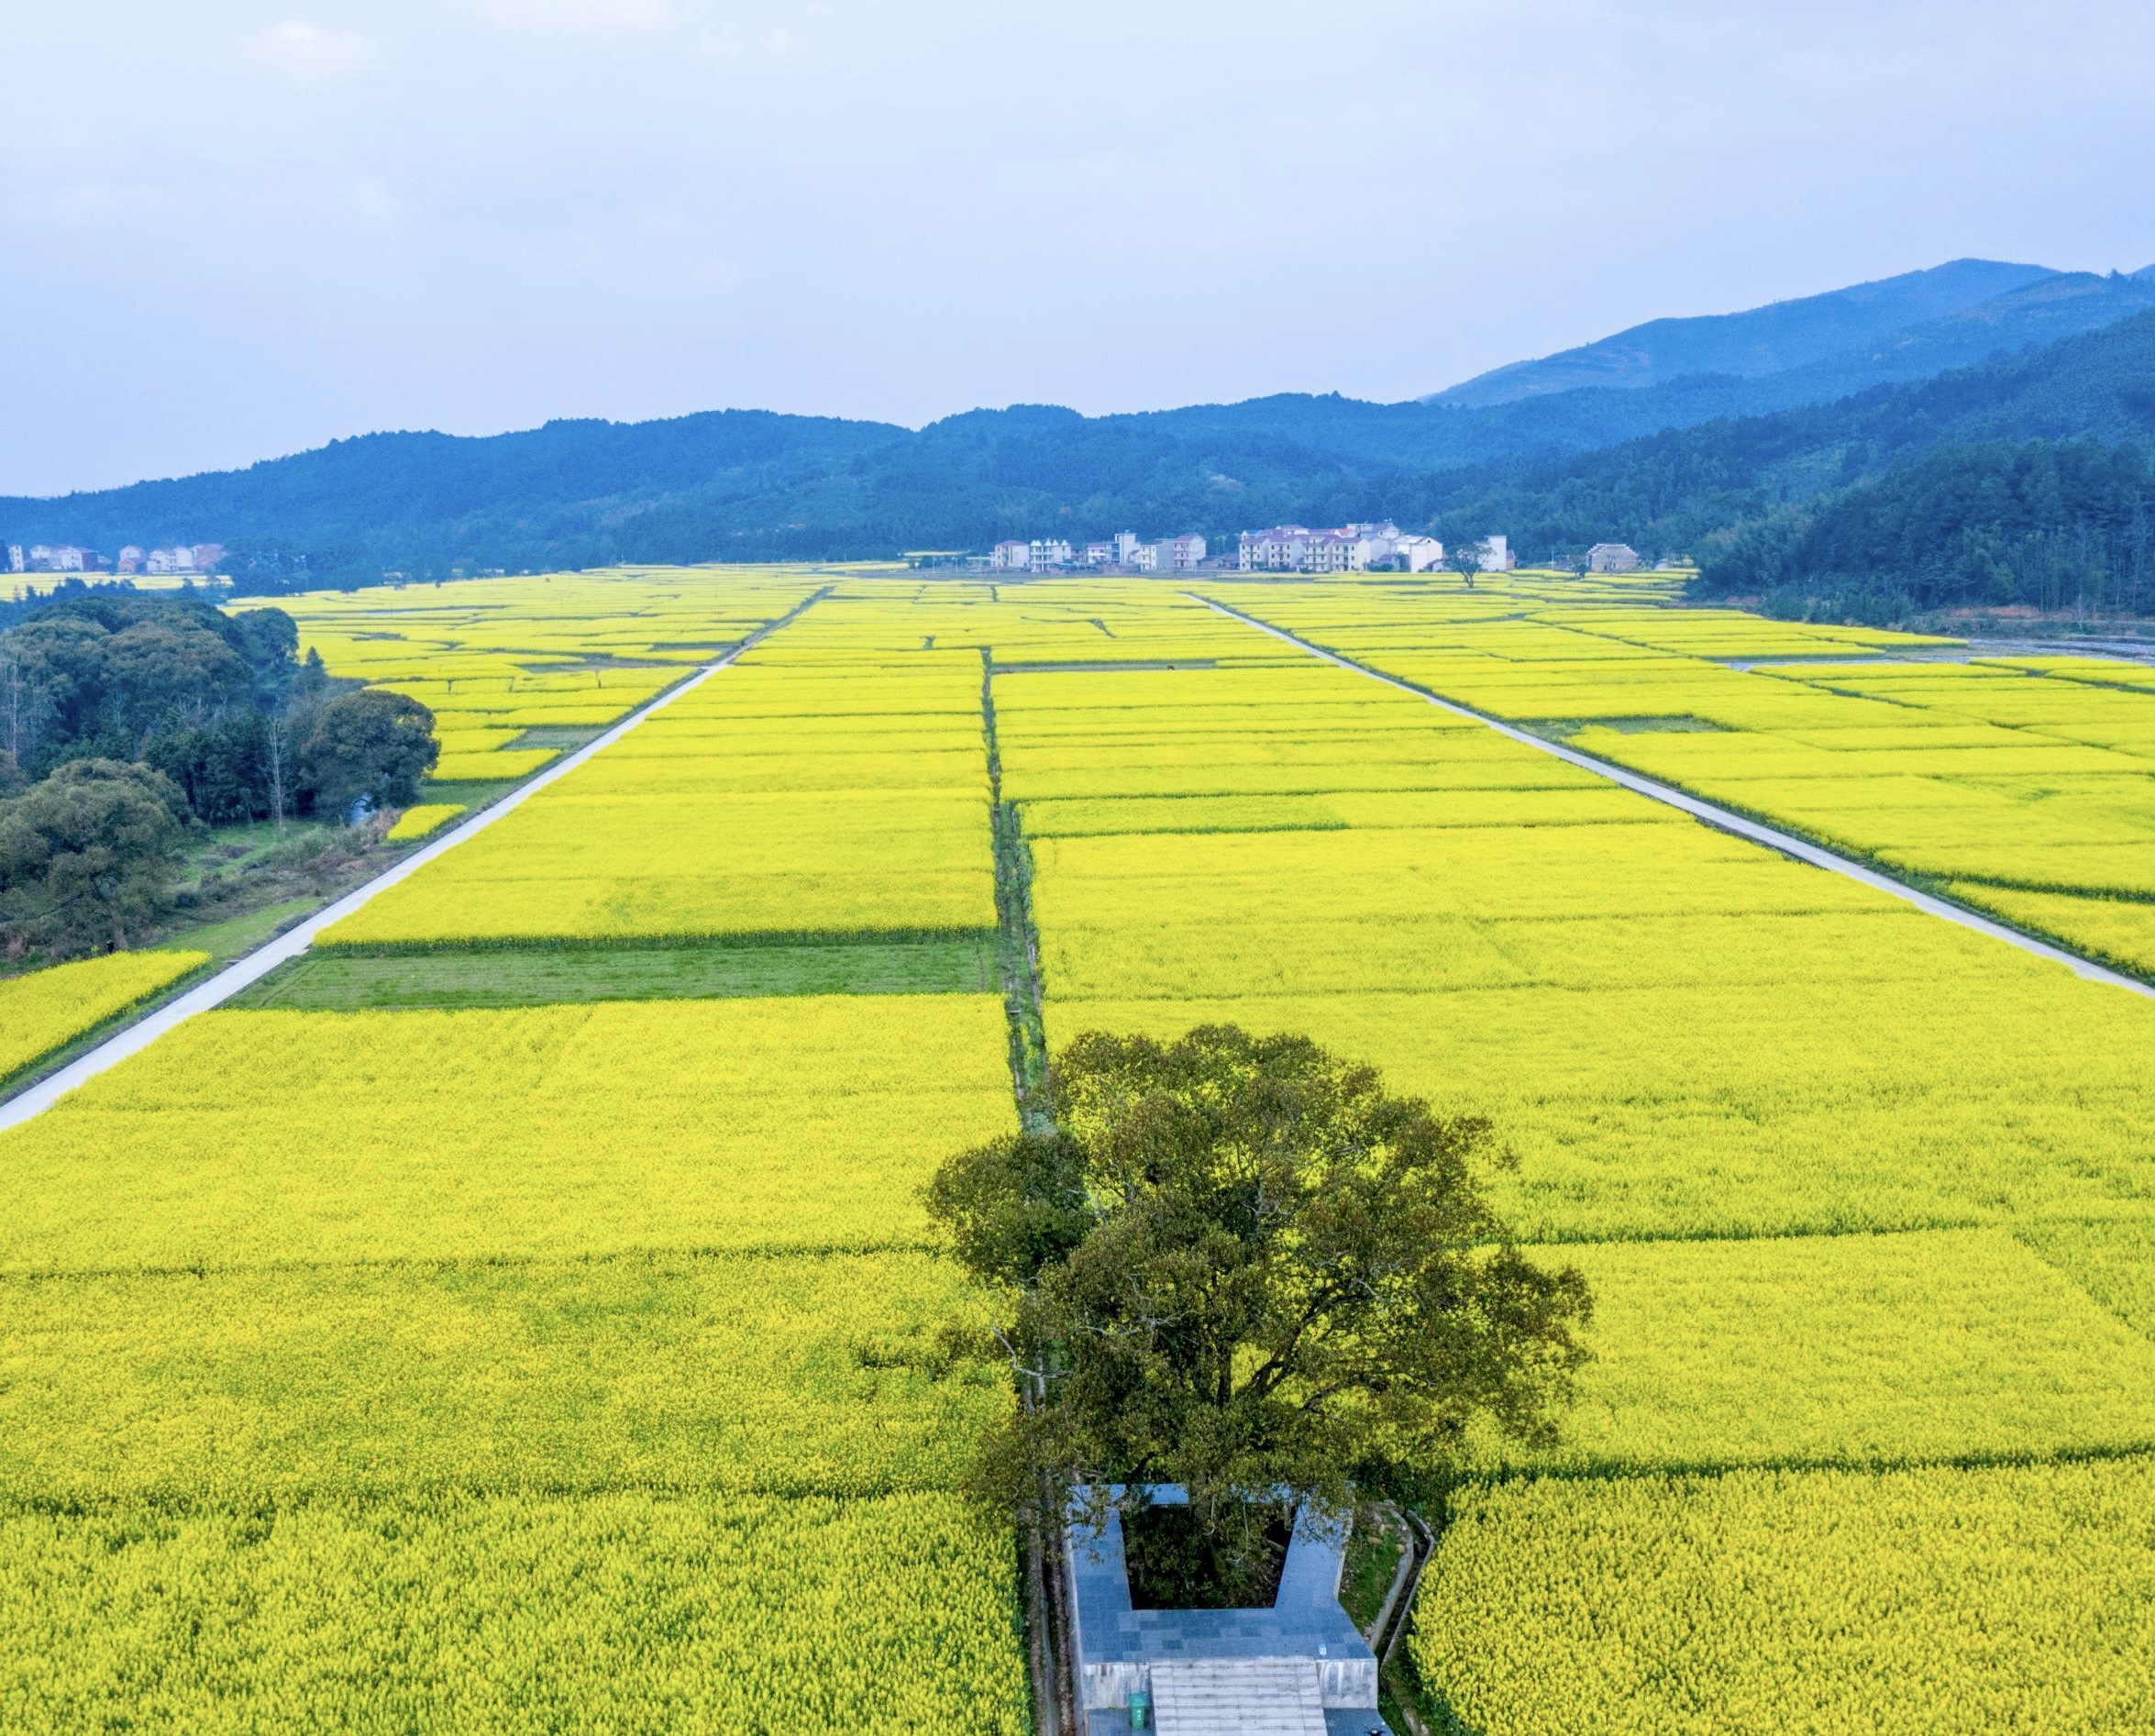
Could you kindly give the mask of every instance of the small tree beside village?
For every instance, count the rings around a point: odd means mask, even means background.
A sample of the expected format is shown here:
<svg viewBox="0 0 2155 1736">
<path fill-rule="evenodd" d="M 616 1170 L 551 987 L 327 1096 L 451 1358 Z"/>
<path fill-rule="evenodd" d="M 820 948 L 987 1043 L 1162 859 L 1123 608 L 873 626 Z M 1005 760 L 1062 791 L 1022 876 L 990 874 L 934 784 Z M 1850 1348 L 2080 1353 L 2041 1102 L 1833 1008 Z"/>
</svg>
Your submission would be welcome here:
<svg viewBox="0 0 2155 1736">
<path fill-rule="evenodd" d="M 1198 1029 L 1173 1045 L 1092 1033 L 1070 1043 L 1048 1076 L 1054 1131 L 1017 1133 L 948 1160 L 926 1195 L 958 1261 L 1000 1298 L 997 1346 L 1016 1369 L 1025 1400 L 986 1441 L 972 1480 L 978 1498 L 1047 1529 L 1075 1502 L 1097 1520 L 1113 1504 L 1108 1485 L 1135 1486 L 1119 1502 L 1127 1517 L 1145 1508 L 1144 1485 L 1186 1485 L 1197 1530 L 1223 1579 L 1257 1573 L 1264 1529 L 1248 1516 L 1284 1500 L 1341 1510 L 1406 1467 L 1428 1468 L 1453 1456 L 1477 1417 L 1514 1438 L 1547 1442 L 1586 1354 L 1575 1334 L 1592 1306 L 1576 1269 L 1546 1270 L 1521 1255 L 1482 1196 L 1477 1167 L 1505 1161 L 1487 1122 L 1387 1094 L 1376 1070 L 1334 1057 L 1303 1036 L 1256 1037 L 1224 1025 Z"/>
</svg>

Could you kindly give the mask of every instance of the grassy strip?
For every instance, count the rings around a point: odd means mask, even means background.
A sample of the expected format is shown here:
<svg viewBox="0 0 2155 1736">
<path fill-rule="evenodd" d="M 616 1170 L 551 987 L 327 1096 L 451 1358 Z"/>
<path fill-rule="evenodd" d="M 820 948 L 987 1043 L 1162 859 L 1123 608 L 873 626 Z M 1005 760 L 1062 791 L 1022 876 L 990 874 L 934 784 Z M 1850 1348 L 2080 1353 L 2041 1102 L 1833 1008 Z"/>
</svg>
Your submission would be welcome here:
<svg viewBox="0 0 2155 1736">
<path fill-rule="evenodd" d="M 592 1001 L 840 994 L 942 994 L 990 992 L 995 985 L 993 948 L 984 938 L 749 946 L 593 947 L 379 953 L 347 949 L 313 950 L 271 973 L 230 1001 L 234 1007 L 350 1011 L 375 1008 L 493 1008 Z"/>
<path fill-rule="evenodd" d="M 1018 805 L 1004 799 L 1000 754 L 992 682 L 998 669 L 991 647 L 982 647 L 982 710 L 990 782 L 998 920 L 996 956 L 1011 1031 L 1011 1070 L 1022 1117 L 1045 1116 L 1037 1100 L 1045 1080 L 1046 1049 L 1039 963 L 1039 938 L 1031 906 L 1033 863 Z"/>
<path fill-rule="evenodd" d="M 703 931 L 597 936 L 559 934 L 503 935 L 403 941 L 368 939 L 343 944 L 325 936 L 315 944 L 317 951 L 381 957 L 486 956 L 513 952 L 536 955 L 631 952 L 791 950 L 816 947 L 846 948 L 880 945 L 917 946 L 939 944 L 992 944 L 996 932 L 982 927 L 954 926 L 911 929 Z"/>
<path fill-rule="evenodd" d="M 527 728 L 505 745 L 513 749 L 549 749 L 558 751 L 573 751 L 596 739 L 610 726 L 535 725 Z"/>
</svg>

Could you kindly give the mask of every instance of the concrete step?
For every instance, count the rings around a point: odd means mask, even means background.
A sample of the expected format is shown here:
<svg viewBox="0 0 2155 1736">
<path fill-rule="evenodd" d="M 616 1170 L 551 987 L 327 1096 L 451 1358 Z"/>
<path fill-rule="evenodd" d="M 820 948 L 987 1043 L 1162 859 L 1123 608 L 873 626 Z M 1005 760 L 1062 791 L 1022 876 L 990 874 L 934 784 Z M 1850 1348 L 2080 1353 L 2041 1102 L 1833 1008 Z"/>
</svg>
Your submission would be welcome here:
<svg viewBox="0 0 2155 1736">
<path fill-rule="evenodd" d="M 1326 1736 L 1318 1667 L 1310 1662 L 1291 1660 L 1215 1660 L 1154 1664 L 1150 1675 L 1155 1723 L 1159 1736 Z"/>
</svg>

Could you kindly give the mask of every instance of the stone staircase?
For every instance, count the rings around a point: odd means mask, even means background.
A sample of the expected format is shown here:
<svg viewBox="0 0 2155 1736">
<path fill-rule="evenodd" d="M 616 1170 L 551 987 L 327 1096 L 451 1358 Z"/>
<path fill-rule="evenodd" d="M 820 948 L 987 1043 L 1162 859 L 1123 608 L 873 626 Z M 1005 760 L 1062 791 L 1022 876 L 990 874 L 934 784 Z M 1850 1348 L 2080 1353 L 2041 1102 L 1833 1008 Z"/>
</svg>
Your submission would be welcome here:
<svg viewBox="0 0 2155 1736">
<path fill-rule="evenodd" d="M 1306 1660 L 1235 1659 L 1154 1663 L 1150 1672 L 1155 1723 L 1159 1736 L 1324 1736 L 1327 1729 L 1318 1668 Z"/>
</svg>

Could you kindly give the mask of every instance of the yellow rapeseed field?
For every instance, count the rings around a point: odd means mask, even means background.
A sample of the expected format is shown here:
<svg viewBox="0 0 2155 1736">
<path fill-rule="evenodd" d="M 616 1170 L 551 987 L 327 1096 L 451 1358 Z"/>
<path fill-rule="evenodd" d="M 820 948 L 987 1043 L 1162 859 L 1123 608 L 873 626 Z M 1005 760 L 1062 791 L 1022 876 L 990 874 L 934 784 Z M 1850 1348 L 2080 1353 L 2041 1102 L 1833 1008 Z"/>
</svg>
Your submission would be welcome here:
<svg viewBox="0 0 2155 1736">
<path fill-rule="evenodd" d="M 429 835 L 469 810 L 466 803 L 421 803 L 403 810 L 386 835 L 389 840 L 394 842 L 421 839 Z"/>
<path fill-rule="evenodd" d="M 2155 1547 L 2146 1517 L 2155 1506 L 2155 1459 L 1966 1469 L 1945 1465 L 1884 1473 L 1752 1471 L 1717 1476 L 1542 1479 L 1454 1490 L 1446 1531 L 1423 1582 L 1412 1650 L 1426 1683 L 1464 1726 L 1497 1736 L 1752 1736 L 1765 1730 L 1841 1736 L 1958 1736 L 2012 1728 L 2124 1736 L 2155 1725 Z"/>
<path fill-rule="evenodd" d="M 174 983 L 207 963 L 209 956 L 193 950 L 122 952 L 51 967 L 0 981 L 0 1082 L 119 1013 Z"/>
<path fill-rule="evenodd" d="M 1986 659 L 1937 640 L 1674 607 L 1668 575 L 1357 575 L 1305 582 L 957 578 L 774 569 L 627 569 L 300 599 L 303 635 L 334 672 L 389 683 L 437 710 L 448 777 L 504 777 L 559 753 L 794 609 L 789 623 L 579 768 L 338 926 L 330 944 L 375 951 L 723 945 L 986 933 L 998 923 L 997 795 L 1006 901 L 1026 893 L 1050 1045 L 1090 1028 L 1175 1034 L 1212 1019 L 1310 1034 L 1442 1107 L 1487 1113 L 1520 1161 L 1488 1187 L 1537 1258 L 1582 1267 L 1598 1300 L 1579 1402 L 1552 1450 L 1467 1443 L 1410 1642 L 1432 1704 L 1481 1733 L 2138 1730 L 2153 1722 L 2155 1160 L 2146 1135 L 2155 1006 L 1729 835 L 1206 607 L 1198 591 L 1462 702 L 1791 825 L 2128 967 L 2146 968 L 2155 672 L 2102 659 Z M 571 1004 L 499 1012 L 221 1012 L 195 1020 L 0 1143 L 0 1727 L 61 1730 L 133 1718 L 184 1729 L 1025 1729 L 1012 1543 L 952 1494 L 977 1432 L 1012 1400 L 1006 1369 L 948 1356 L 936 1328 L 984 1307 L 931 1252 L 917 1189 L 942 1155 L 1015 1126 L 1007 1008 L 992 995 L 913 994 Z"/>
</svg>

